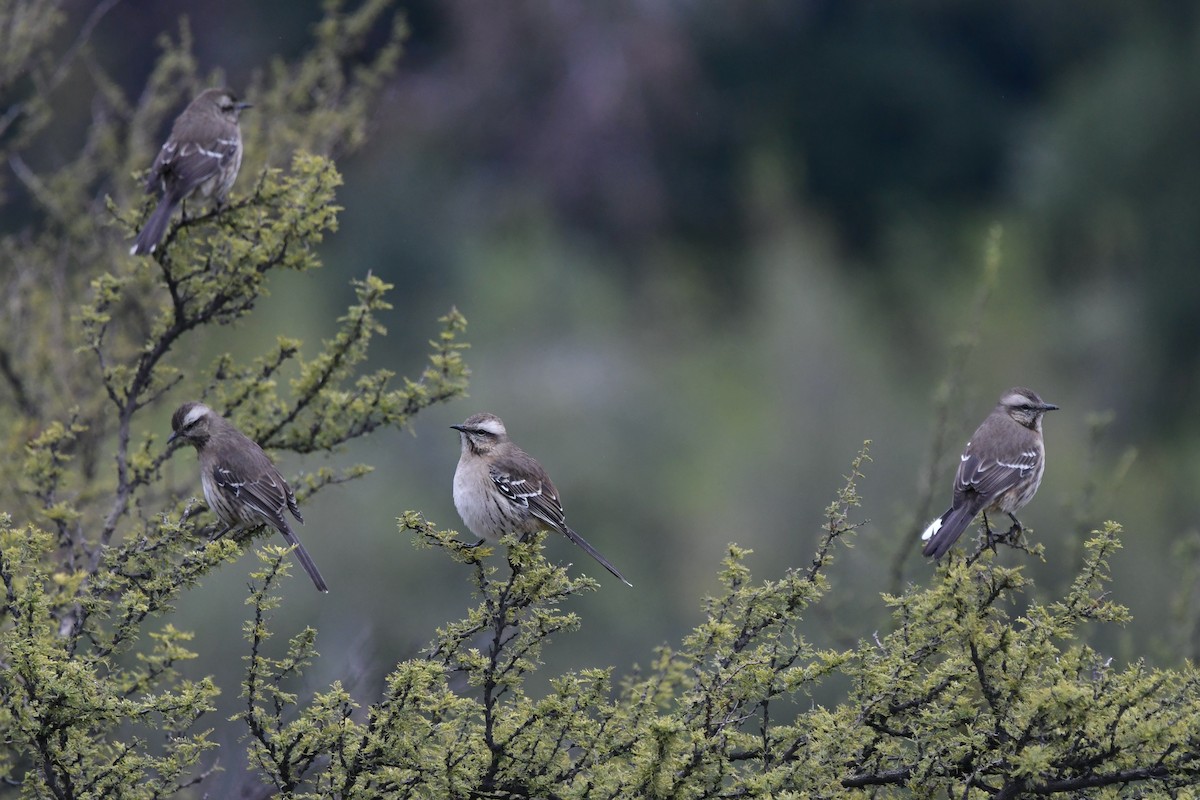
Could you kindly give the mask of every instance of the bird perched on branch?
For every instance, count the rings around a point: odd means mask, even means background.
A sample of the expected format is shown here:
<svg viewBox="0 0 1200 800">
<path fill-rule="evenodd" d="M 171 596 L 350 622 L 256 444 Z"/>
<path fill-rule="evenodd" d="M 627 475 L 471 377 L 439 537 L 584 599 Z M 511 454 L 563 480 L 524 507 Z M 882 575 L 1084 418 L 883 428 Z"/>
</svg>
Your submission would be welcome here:
<svg viewBox="0 0 1200 800">
<path fill-rule="evenodd" d="M 222 204 L 236 179 L 241 163 L 243 150 L 239 124 L 239 114 L 252 104 L 241 102 L 227 89 L 211 88 L 199 94 L 176 119 L 169 137 L 160 149 L 146 180 L 146 193 L 159 193 L 160 200 L 138 234 L 130 251 L 134 255 L 152 253 L 161 241 L 174 210 L 190 196 L 196 194 Z"/>
<path fill-rule="evenodd" d="M 460 432 L 461 454 L 454 477 L 453 494 L 455 505 L 464 522 L 475 535 L 482 537 L 475 547 L 487 540 L 497 541 L 507 533 L 527 535 L 543 530 L 553 530 L 561 533 L 586 552 L 612 574 L 627 585 L 633 586 L 611 563 L 565 523 L 565 514 L 556 489 L 540 463 L 510 440 L 503 422 L 496 415 L 481 413 L 471 416 L 462 424 L 450 426 Z"/>
<path fill-rule="evenodd" d="M 1006 512 L 1014 523 L 1008 534 L 1020 533 L 1022 526 L 1014 513 L 1026 505 L 1036 494 L 1044 473 L 1045 461 L 1042 421 L 1045 412 L 1059 409 L 1056 405 L 1044 402 L 1037 394 L 1026 388 L 1016 387 L 1005 392 L 994 409 L 973 434 L 962 455 L 955 479 L 952 507 L 928 525 L 922 536 L 924 555 L 939 558 L 950 548 L 981 510 L 989 537 L 992 533 L 987 520 L 987 512 Z"/>
<path fill-rule="evenodd" d="M 266 524 L 276 528 L 294 549 L 294 554 L 319 591 L 327 592 L 328 588 L 314 562 L 285 519 L 284 512 L 289 511 L 299 522 L 303 521 L 293 492 L 271 460 L 258 444 L 243 434 L 230 422 L 200 402 L 186 402 L 177 409 L 172 418 L 172 433 L 167 443 L 179 438 L 197 449 L 203 492 L 208 505 L 226 526 L 217 538 L 233 531 L 247 530 Z"/>
</svg>

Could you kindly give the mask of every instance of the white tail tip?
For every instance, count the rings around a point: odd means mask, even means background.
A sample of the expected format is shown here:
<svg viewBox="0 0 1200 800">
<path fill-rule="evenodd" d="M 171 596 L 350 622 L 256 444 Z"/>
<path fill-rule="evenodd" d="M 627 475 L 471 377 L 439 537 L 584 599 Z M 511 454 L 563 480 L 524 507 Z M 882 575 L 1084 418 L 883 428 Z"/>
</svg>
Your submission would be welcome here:
<svg viewBox="0 0 1200 800">
<path fill-rule="evenodd" d="M 940 529 L 942 525 L 942 519 L 939 517 L 929 524 L 921 536 L 922 541 L 929 541 Z"/>
</svg>

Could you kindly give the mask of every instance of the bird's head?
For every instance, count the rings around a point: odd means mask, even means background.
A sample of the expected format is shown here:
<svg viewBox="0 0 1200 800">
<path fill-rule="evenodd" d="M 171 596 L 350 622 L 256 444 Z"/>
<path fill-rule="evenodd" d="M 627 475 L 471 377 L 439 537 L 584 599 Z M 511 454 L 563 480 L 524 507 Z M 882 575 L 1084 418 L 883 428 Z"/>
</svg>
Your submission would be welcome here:
<svg viewBox="0 0 1200 800">
<path fill-rule="evenodd" d="M 201 93 L 193 102 L 198 105 L 208 107 L 216 113 L 236 123 L 242 110 L 253 107 L 251 103 L 241 102 L 229 89 L 217 88 L 210 88 Z"/>
<path fill-rule="evenodd" d="M 190 401 L 181 405 L 174 413 L 172 419 L 172 433 L 168 440 L 168 444 L 178 439 L 192 445 L 198 449 L 207 443 L 212 434 L 211 428 L 217 416 L 210 408 L 199 402 Z"/>
<path fill-rule="evenodd" d="M 464 453 L 469 451 L 478 455 L 485 455 L 507 440 L 507 433 L 504 425 L 500 418 L 490 413 L 480 413 L 471 416 L 461 424 L 449 426 L 460 432 L 460 436 Z"/>
<path fill-rule="evenodd" d="M 1045 402 L 1034 392 L 1026 388 L 1016 387 L 1007 391 L 1000 399 L 999 405 L 1013 420 L 1030 429 L 1040 430 L 1042 417 L 1046 412 L 1059 409 L 1057 405 Z"/>
</svg>

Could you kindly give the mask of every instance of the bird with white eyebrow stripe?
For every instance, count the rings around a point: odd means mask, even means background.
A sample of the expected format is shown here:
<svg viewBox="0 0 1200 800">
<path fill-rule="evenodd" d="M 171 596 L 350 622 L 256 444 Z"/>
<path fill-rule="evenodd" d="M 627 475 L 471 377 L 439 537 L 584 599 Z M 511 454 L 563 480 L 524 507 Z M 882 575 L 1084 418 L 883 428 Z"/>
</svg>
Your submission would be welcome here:
<svg viewBox="0 0 1200 800">
<path fill-rule="evenodd" d="M 939 558 L 949 549 L 978 514 L 983 511 L 985 528 L 991 539 L 991 531 L 987 518 L 987 512 L 1005 512 L 1014 523 L 1008 534 L 1020 533 L 1022 526 L 1015 514 L 1035 496 L 1044 473 L 1045 453 L 1041 420 L 1046 412 L 1059 409 L 1056 405 L 1044 402 L 1037 394 L 1027 388 L 1015 387 L 1004 393 L 995 408 L 981 424 L 966 445 L 956 474 L 952 506 L 928 526 L 922 535 L 924 555 Z"/>
<path fill-rule="evenodd" d="M 453 498 L 458 512 L 471 531 L 482 539 L 473 546 L 481 545 L 486 540 L 498 540 L 507 533 L 527 535 L 543 530 L 555 530 L 571 540 L 626 585 L 633 586 L 608 560 L 565 523 L 565 513 L 556 489 L 540 463 L 510 440 L 503 422 L 493 414 L 480 413 L 471 416 L 461 424 L 450 426 L 461 434 L 461 453 L 454 477 Z"/>
<path fill-rule="evenodd" d="M 207 504 L 226 527 L 217 537 L 268 525 L 278 530 L 293 549 L 293 553 L 320 592 L 327 592 L 328 588 L 315 563 L 286 520 L 285 511 L 303 524 L 303 520 L 293 491 L 269 457 L 256 442 L 243 434 L 230 422 L 202 403 L 192 401 L 183 404 L 173 413 L 170 441 L 180 440 L 195 447 L 199 462 L 202 488 Z"/>
</svg>

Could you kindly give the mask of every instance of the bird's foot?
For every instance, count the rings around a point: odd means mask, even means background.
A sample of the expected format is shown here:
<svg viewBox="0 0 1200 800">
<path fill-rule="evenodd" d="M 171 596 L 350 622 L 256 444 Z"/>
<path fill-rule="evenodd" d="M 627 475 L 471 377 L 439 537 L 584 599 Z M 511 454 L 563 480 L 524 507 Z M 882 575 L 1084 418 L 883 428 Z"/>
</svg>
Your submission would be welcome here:
<svg viewBox="0 0 1200 800">
<path fill-rule="evenodd" d="M 993 553 L 997 553 L 997 545 L 1002 544 L 1011 547 L 1019 547 L 1021 536 L 1023 532 L 1023 527 L 1019 522 L 1014 524 L 1006 531 L 1002 533 L 996 533 L 989 528 L 987 532 L 987 547 L 991 549 Z"/>
<path fill-rule="evenodd" d="M 1022 524 L 1018 518 L 1013 514 L 1009 512 L 1009 516 L 1013 523 L 1004 536 L 1004 542 L 1010 546 L 1016 547 L 1019 543 L 1023 528 Z"/>
</svg>

